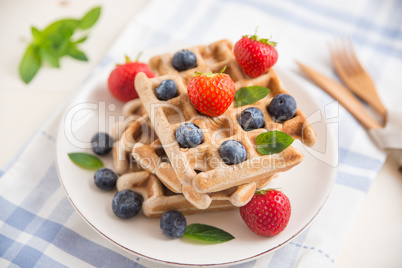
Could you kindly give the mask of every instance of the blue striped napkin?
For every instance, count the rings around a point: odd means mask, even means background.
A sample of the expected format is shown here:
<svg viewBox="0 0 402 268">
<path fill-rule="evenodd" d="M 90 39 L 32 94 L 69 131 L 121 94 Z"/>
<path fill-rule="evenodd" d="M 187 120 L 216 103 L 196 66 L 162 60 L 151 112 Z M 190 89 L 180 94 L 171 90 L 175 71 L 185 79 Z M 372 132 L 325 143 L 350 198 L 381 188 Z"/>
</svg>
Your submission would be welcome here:
<svg viewBox="0 0 402 268">
<path fill-rule="evenodd" d="M 262 36 L 272 34 L 274 40 L 278 42 L 279 57 L 278 66 L 298 76 L 299 80 L 319 101 L 323 107 L 329 107 L 326 119 L 337 126 L 339 145 L 339 157 L 336 183 L 326 205 L 316 219 L 302 234 L 282 248 L 251 262 L 240 264 L 235 267 L 330 267 L 338 255 L 359 208 L 372 182 L 385 160 L 385 155 L 375 147 L 367 134 L 350 114 L 319 89 L 300 76 L 294 60 L 298 60 L 320 70 L 328 76 L 337 79 L 331 68 L 327 42 L 338 36 L 350 36 L 357 47 L 361 60 L 373 77 L 381 91 L 381 96 L 387 107 L 397 107 L 401 98 L 395 98 L 396 86 L 402 83 L 398 70 L 402 70 L 402 51 L 401 26 L 402 1 L 353 1 L 345 0 L 325 2 L 314 0 L 262 1 L 255 0 L 249 1 L 232 0 L 222 1 L 153 0 L 129 24 L 88 79 L 109 63 L 122 61 L 124 53 L 134 56 L 140 51 L 170 43 L 205 44 L 225 38 L 235 41 L 245 34 L 253 34 L 257 25 Z M 0 267 L 81 267 L 85 266 L 108 267 L 134 267 L 153 266 L 149 261 L 137 258 L 104 239 L 84 222 L 66 198 L 57 176 L 54 155 L 55 139 L 62 110 L 59 110 L 45 123 L 10 162 L 0 170 Z"/>
</svg>

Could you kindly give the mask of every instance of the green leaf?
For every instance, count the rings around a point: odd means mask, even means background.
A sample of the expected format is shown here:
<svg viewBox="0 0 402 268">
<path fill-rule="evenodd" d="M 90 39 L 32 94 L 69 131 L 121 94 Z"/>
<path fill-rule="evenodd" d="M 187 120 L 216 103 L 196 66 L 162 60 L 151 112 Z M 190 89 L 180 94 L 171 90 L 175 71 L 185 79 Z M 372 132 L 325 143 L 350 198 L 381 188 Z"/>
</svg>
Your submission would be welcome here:
<svg viewBox="0 0 402 268">
<path fill-rule="evenodd" d="M 32 43 L 27 48 L 19 66 L 19 72 L 22 79 L 25 83 L 29 83 L 38 71 L 42 62 L 48 62 L 51 66 L 59 68 L 60 66 L 60 58 L 68 55 L 78 60 L 84 61 L 88 61 L 88 59 L 84 52 L 77 49 L 75 45 L 83 42 L 87 39 L 87 35 L 73 42 L 72 37 L 77 29 L 87 29 L 94 25 L 100 16 L 101 8 L 97 7 L 91 10 L 80 20 L 68 18 L 53 22 L 42 31 L 39 30 L 35 27 L 31 27 L 33 39 Z"/>
<path fill-rule="evenodd" d="M 285 149 L 290 145 L 293 143 L 294 139 L 289 135 L 283 132 L 275 130 L 276 131 L 272 131 L 259 134 L 256 139 L 257 146 L 257 150 L 262 154 L 267 155 L 278 153 Z"/>
<path fill-rule="evenodd" d="M 88 29 L 92 27 L 97 21 L 100 16 L 101 11 L 101 7 L 95 7 L 83 16 L 83 18 L 81 19 L 78 27 L 81 29 Z"/>
<path fill-rule="evenodd" d="M 237 107 L 238 107 L 251 104 L 265 97 L 269 94 L 270 90 L 267 88 L 260 86 L 252 86 L 248 87 L 241 88 L 235 92 L 235 103 Z"/>
<path fill-rule="evenodd" d="M 67 55 L 67 51 L 69 44 L 70 46 L 70 42 L 69 38 L 65 38 L 62 34 L 54 34 L 45 38 L 44 38 L 41 44 L 42 49 L 44 49 L 49 50 L 49 54 L 50 53 L 55 56 L 55 57 L 60 58 L 66 55 Z"/>
<path fill-rule="evenodd" d="M 225 242 L 233 239 L 236 238 L 224 230 L 209 225 L 199 224 L 191 224 L 189 225 L 188 225 L 183 235 L 183 236 L 194 239 L 203 241 L 216 243 Z"/>
<path fill-rule="evenodd" d="M 103 162 L 98 158 L 97 157 L 87 153 L 69 153 L 68 155 L 72 162 L 78 166 L 84 169 L 92 170 L 96 170 L 102 167 L 103 167 Z"/>
<path fill-rule="evenodd" d="M 82 43 L 87 40 L 88 36 L 85 36 L 73 42 L 73 44 L 77 44 Z"/>
<path fill-rule="evenodd" d="M 33 78 L 36 74 L 40 68 L 41 64 L 41 59 L 38 50 L 35 46 L 31 44 L 31 45 L 28 46 L 22 59 L 19 66 L 19 72 L 21 77 L 24 82 L 28 84 Z"/>
<path fill-rule="evenodd" d="M 67 52 L 68 55 L 75 59 L 83 61 L 88 61 L 88 59 L 84 52 L 81 51 L 74 47 L 69 47 L 68 51 Z"/>
<path fill-rule="evenodd" d="M 32 26 L 31 28 L 32 36 L 33 34 L 34 43 L 36 44 L 40 44 L 42 40 L 41 32 L 36 28 Z"/>
<path fill-rule="evenodd" d="M 256 31 L 254 35 L 247 35 L 243 36 L 262 43 L 271 46 L 275 47 L 277 44 L 277 42 L 271 41 L 269 40 L 271 39 L 265 38 L 259 38 L 257 35 L 257 28 Z"/>
<path fill-rule="evenodd" d="M 60 58 L 68 54 L 68 50 L 71 45 L 71 43 L 69 39 L 65 39 L 60 43 L 56 44 L 52 44 L 51 48 L 55 54 L 56 55 Z"/>
<path fill-rule="evenodd" d="M 59 68 L 60 66 L 59 62 L 59 58 L 57 54 L 53 52 L 54 51 L 50 49 L 42 44 L 39 49 L 41 59 L 47 62 L 52 66 L 56 68 Z"/>
<path fill-rule="evenodd" d="M 43 36 L 46 38 L 56 41 L 60 43 L 65 39 L 67 39 L 71 37 L 76 29 L 80 23 L 80 21 L 75 19 L 62 19 L 64 20 L 59 20 L 51 24 L 43 30 Z"/>
</svg>

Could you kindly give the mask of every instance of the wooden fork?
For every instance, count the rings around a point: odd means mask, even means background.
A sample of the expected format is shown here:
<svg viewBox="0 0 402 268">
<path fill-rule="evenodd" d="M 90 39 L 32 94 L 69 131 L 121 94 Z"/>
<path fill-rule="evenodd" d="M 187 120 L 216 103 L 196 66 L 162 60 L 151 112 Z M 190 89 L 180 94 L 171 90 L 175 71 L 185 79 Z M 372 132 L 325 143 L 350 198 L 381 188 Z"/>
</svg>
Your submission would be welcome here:
<svg viewBox="0 0 402 268">
<path fill-rule="evenodd" d="M 334 67 L 337 73 L 342 80 L 348 87 L 349 89 L 366 102 L 376 111 L 381 115 L 385 123 L 387 112 L 378 95 L 373 81 L 369 75 L 364 69 L 357 58 L 354 48 L 350 39 L 342 39 L 339 41 L 329 45 L 330 50 Z"/>
</svg>

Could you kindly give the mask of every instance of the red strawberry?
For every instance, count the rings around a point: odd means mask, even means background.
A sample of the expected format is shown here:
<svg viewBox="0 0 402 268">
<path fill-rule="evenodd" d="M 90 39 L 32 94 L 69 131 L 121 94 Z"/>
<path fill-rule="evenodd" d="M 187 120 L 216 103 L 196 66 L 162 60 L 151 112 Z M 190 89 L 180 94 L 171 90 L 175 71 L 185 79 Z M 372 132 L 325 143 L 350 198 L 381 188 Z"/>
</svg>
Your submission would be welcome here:
<svg viewBox="0 0 402 268">
<path fill-rule="evenodd" d="M 273 236 L 278 234 L 285 229 L 289 221 L 291 213 L 291 207 L 289 199 L 282 192 L 272 189 L 258 191 L 246 205 L 240 208 L 240 213 L 242 218 L 251 231 L 261 236 Z"/>
<path fill-rule="evenodd" d="M 220 73 L 200 73 L 196 72 L 195 76 L 190 81 L 188 87 L 188 95 L 191 102 L 198 111 L 209 116 L 219 116 L 225 112 L 233 101 L 235 94 L 235 86 L 233 81 L 229 75 L 223 73 L 226 67 L 224 67 Z"/>
<path fill-rule="evenodd" d="M 277 43 L 269 40 L 270 39 L 260 39 L 256 34 L 251 36 L 244 36 L 235 44 L 234 49 L 234 53 L 237 61 L 241 68 L 243 69 L 244 73 L 251 77 L 257 77 L 267 72 L 277 61 L 278 57 L 278 53 L 275 47 Z"/>
<path fill-rule="evenodd" d="M 134 81 L 135 77 L 138 73 L 143 72 L 147 75 L 148 78 L 152 78 L 156 76 L 149 68 L 147 64 L 138 62 L 138 56 L 136 61 L 132 62 L 126 55 L 126 63 L 121 65 L 117 65 L 115 69 L 111 72 L 108 79 L 108 83 L 109 89 L 113 96 L 122 101 L 125 102 L 139 97 L 135 89 L 134 85 Z"/>
</svg>

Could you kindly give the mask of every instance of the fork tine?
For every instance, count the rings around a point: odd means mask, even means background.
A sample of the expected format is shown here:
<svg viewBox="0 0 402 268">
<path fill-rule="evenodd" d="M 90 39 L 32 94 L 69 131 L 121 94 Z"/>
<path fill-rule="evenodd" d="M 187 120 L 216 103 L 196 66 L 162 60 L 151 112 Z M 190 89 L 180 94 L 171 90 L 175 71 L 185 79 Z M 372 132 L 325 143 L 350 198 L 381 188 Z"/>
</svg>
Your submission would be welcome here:
<svg viewBox="0 0 402 268">
<path fill-rule="evenodd" d="M 337 42 L 338 57 L 337 57 L 340 64 L 345 72 L 349 74 L 353 74 L 354 72 L 353 66 L 349 63 L 351 63 L 349 56 L 348 50 L 346 46 L 343 38 L 339 38 Z"/>
<path fill-rule="evenodd" d="M 343 64 L 343 68 L 347 68 L 349 75 L 352 75 L 356 73 L 356 70 L 354 62 L 352 56 L 351 57 L 350 47 L 347 41 L 344 40 L 346 39 L 342 39 L 341 42 L 342 49 L 343 53 L 342 58 Z"/>
<path fill-rule="evenodd" d="M 330 51 L 331 57 L 333 62 L 338 65 L 340 64 L 339 59 L 340 58 L 339 51 L 338 47 L 336 43 L 337 43 L 337 39 L 336 39 L 333 41 L 328 43 L 328 46 Z"/>
<path fill-rule="evenodd" d="M 364 71 L 362 66 L 356 55 L 354 47 L 350 38 L 347 38 L 344 42 L 346 50 L 348 51 L 348 57 L 350 66 L 353 68 L 354 73 L 360 73 L 363 71 Z"/>
<path fill-rule="evenodd" d="M 329 46 L 333 62 L 335 69 L 339 76 L 349 88 L 352 91 L 364 100 L 383 116 L 384 120 L 386 117 L 386 110 L 379 97 L 373 82 L 358 59 L 353 46 L 351 38 L 337 38 Z"/>
</svg>

